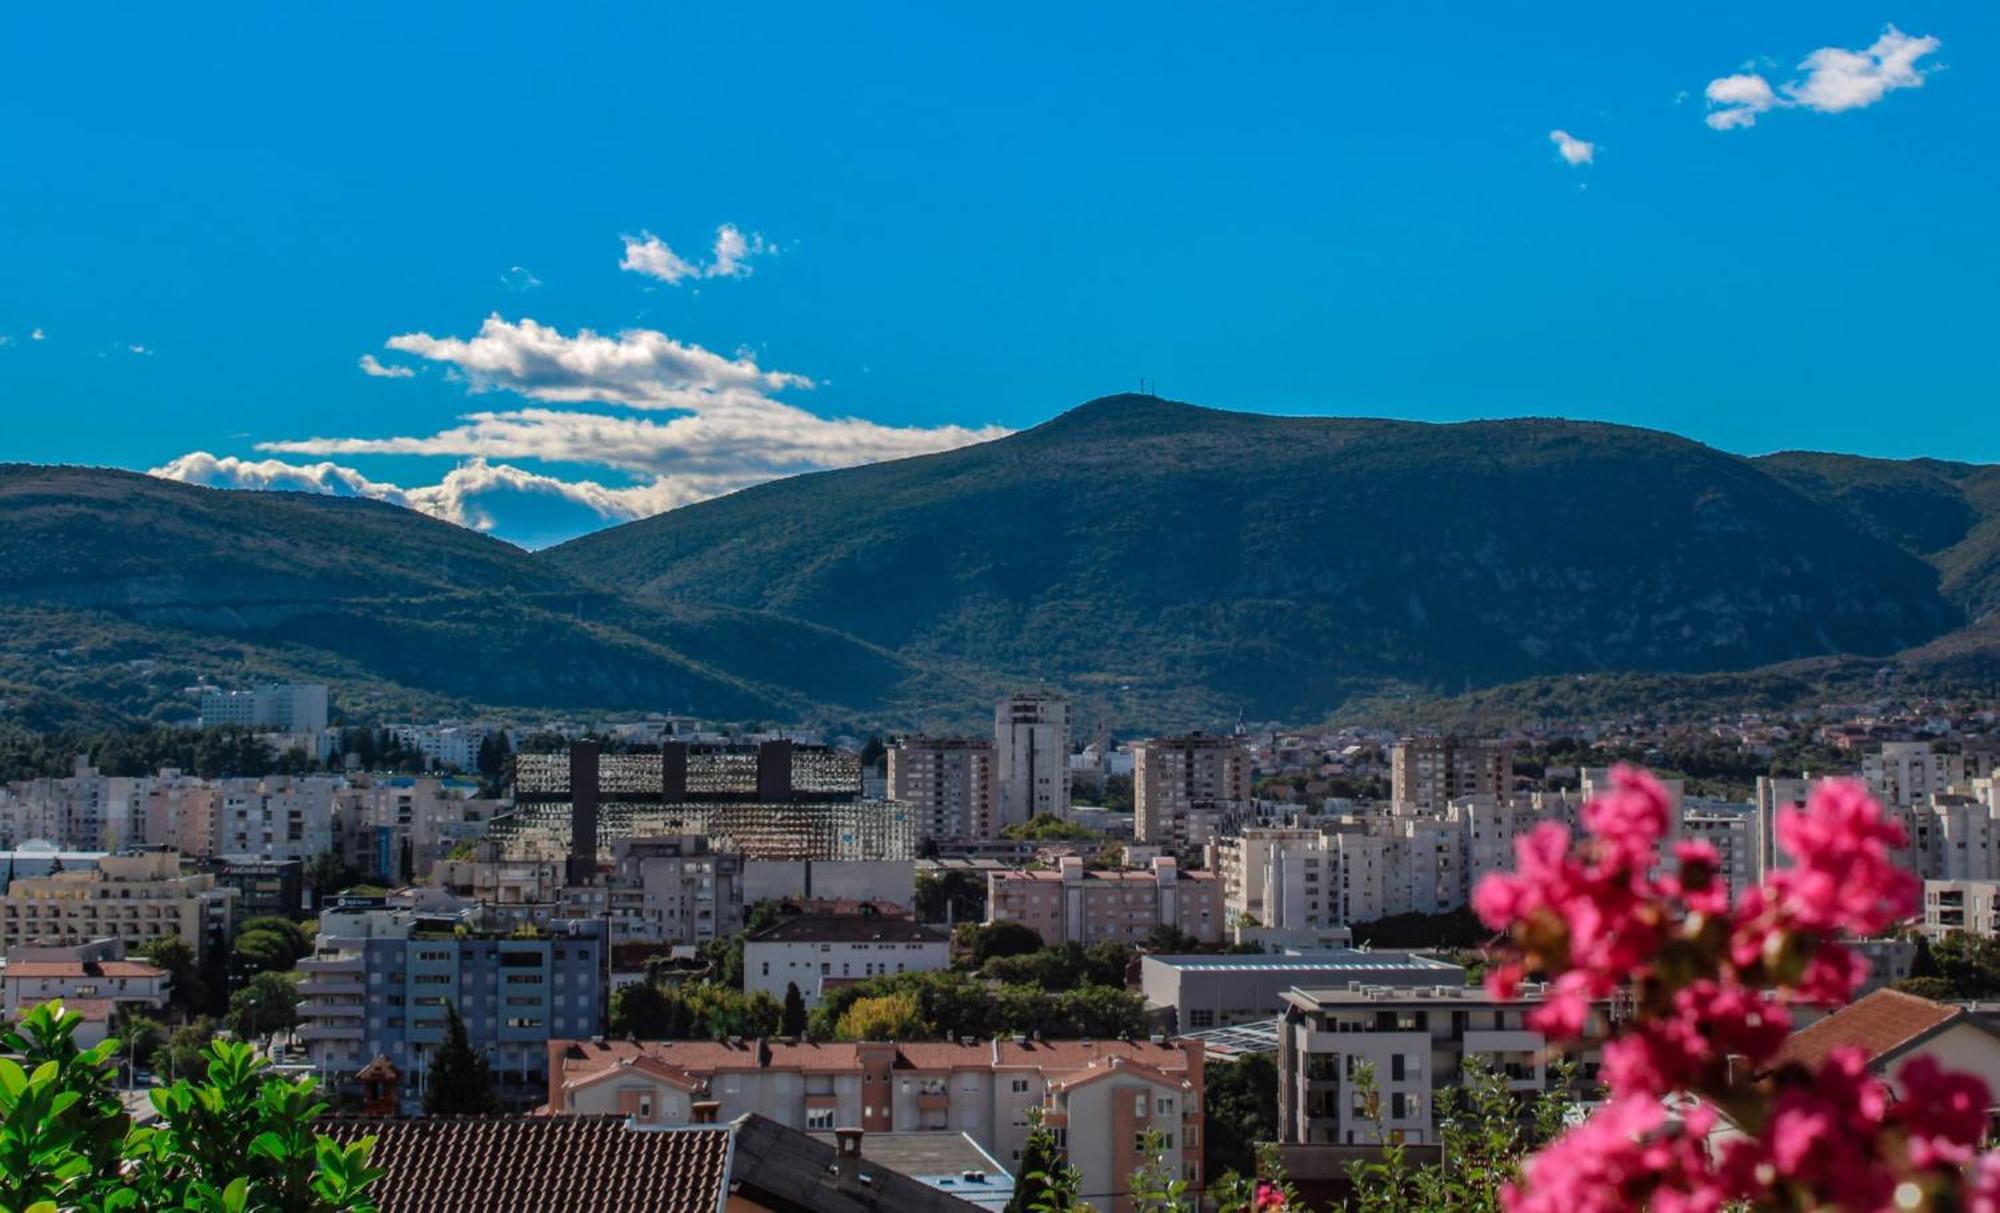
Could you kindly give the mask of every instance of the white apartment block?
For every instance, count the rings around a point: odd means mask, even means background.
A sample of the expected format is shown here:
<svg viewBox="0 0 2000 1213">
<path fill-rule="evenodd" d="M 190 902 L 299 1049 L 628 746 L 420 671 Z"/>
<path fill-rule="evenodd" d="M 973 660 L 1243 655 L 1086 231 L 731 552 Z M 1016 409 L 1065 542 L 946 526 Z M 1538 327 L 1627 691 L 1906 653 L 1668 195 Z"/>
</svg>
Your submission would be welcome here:
<svg viewBox="0 0 2000 1213">
<path fill-rule="evenodd" d="M 1296 988 L 1285 994 L 1279 1024 L 1279 1141 L 1294 1144 L 1376 1144 L 1384 1132 L 1415 1145 L 1437 1144 L 1436 1091 L 1462 1082 L 1464 1058 L 1476 1054 L 1506 1076 L 1510 1090 L 1531 1093 L 1549 1084 L 1544 1036 L 1526 1027 L 1526 1017 L 1540 997 L 1540 989 L 1528 985 L 1516 1000 L 1501 1003 L 1478 986 L 1388 987 L 1354 982 L 1340 988 Z M 1371 1066 L 1377 1099 L 1370 1108 L 1357 1082 L 1363 1065 Z M 1580 1076 L 1586 1089 L 1594 1087 L 1595 1055 L 1584 1054 Z M 1587 1036 L 1601 1036 L 1605 1010 L 1594 1011 Z"/>
<path fill-rule="evenodd" d="M 1135 837 L 1139 842 L 1155 843 L 1183 853 L 1195 851 L 1235 826 L 1250 807 L 1252 759 L 1246 746 L 1236 737 L 1197 734 L 1149 740 L 1133 746 L 1134 778 Z"/>
<path fill-rule="evenodd" d="M 327 687 L 319 684 L 268 684 L 248 690 L 211 690 L 204 693 L 200 701 L 202 726 L 208 728 L 231 726 L 274 730 L 285 733 L 318 733 L 326 730 L 328 718 Z"/>
<path fill-rule="evenodd" d="M 438 768 L 451 768 L 464 772 L 477 771 L 481 747 L 493 731 L 481 726 L 449 723 L 429 724 L 399 723 L 386 726 L 386 730 L 401 748 L 422 754 L 431 766 Z"/>
<path fill-rule="evenodd" d="M 1065 815 L 1071 800 L 1071 773 L 1069 763 L 1069 707 L 1067 699 L 1051 693 L 1018 693 L 998 702 L 995 711 L 995 736 L 997 803 L 997 829 L 1024 822 L 1039 814 Z"/>
<path fill-rule="evenodd" d="M 752 933 L 744 941 L 744 988 L 747 993 L 765 992 L 782 1004 L 790 986 L 796 985 L 809 1008 L 818 1004 L 834 983 L 846 983 L 907 972 L 938 972 L 950 967 L 950 937 L 908 919 L 857 914 L 853 915 L 798 915 Z"/>
<path fill-rule="evenodd" d="M 981 739 L 947 739 L 920 736 L 902 739 L 886 753 L 886 798 L 908 805 L 920 835 L 933 839 L 997 838 L 1001 827 L 998 815 L 998 771 L 995 743 Z"/>
<path fill-rule="evenodd" d="M 2000 879 L 1976 880 L 1926 880 L 1924 884 L 1924 933 L 1935 940 L 1956 931 L 1987 938 L 2000 933 Z"/>
<path fill-rule="evenodd" d="M 214 938 L 227 937 L 237 890 L 219 885 L 212 874 L 181 875 L 179 853 L 160 851 L 103 856 L 92 870 L 60 872 L 45 876 L 16 878 L 0 898 L 0 947 L 75 944 L 113 938 L 133 950 L 153 939 L 181 937 L 202 954 Z"/>
<path fill-rule="evenodd" d="M 325 778 L 273 779 L 235 779 L 219 781 L 220 798 L 215 809 L 214 854 L 253 855 L 263 858 L 306 861 L 335 847 L 335 780 Z"/>
<path fill-rule="evenodd" d="M 1879 751 L 1863 755 L 1861 777 L 1885 805 L 1903 807 L 1919 804 L 1932 795 L 1958 790 L 1966 778 L 1964 758 L 1959 754 L 1938 752 L 1930 741 L 1883 742 Z"/>
<path fill-rule="evenodd" d="M 1718 806 L 1704 809 L 1689 808 L 1680 818 L 1680 836 L 1687 841 L 1706 842 L 1716 851 L 1719 869 L 1717 877 L 1728 886 L 1732 901 L 1760 883 L 1762 878 L 1758 857 L 1761 833 L 1761 819 L 1754 806 Z"/>
</svg>

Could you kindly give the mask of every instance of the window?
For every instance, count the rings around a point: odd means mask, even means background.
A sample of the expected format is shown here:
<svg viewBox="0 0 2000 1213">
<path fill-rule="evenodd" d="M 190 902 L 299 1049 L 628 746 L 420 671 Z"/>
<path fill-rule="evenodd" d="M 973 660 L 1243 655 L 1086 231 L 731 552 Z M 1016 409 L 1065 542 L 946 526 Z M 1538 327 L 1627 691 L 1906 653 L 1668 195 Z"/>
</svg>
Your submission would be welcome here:
<svg viewBox="0 0 2000 1213">
<path fill-rule="evenodd" d="M 1026 1093 L 1029 1089 L 1029 1080 L 1018 1078 L 1011 1081 L 1011 1090 L 1016 1094 Z"/>
<path fill-rule="evenodd" d="M 1174 1109 L 1173 1099 L 1169 1098 L 1159 1098 L 1156 1102 L 1156 1115 L 1163 1117 L 1171 1117 Z"/>
<path fill-rule="evenodd" d="M 1405 1055 L 1398 1053 L 1391 1056 L 1391 1081 L 1403 1081 L 1406 1077 L 1406 1066 Z"/>
<path fill-rule="evenodd" d="M 1190 1009 L 1189 1014 L 1189 1027 L 1195 1029 L 1210 1028 L 1214 1026 L 1215 1012 L 1211 1009 Z"/>
<path fill-rule="evenodd" d="M 832 1130 L 835 1126 L 836 1112 L 832 1109 L 807 1109 L 807 1130 Z"/>
</svg>

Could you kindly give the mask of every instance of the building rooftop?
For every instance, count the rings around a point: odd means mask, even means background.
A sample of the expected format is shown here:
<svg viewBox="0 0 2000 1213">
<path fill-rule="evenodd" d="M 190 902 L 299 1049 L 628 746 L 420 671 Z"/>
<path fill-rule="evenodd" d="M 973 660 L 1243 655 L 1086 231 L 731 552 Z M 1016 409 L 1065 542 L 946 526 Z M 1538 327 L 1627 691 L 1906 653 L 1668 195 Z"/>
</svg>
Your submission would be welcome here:
<svg viewBox="0 0 2000 1213">
<path fill-rule="evenodd" d="M 1816 1068 L 1836 1047 L 1857 1046 L 1865 1051 L 1871 1064 L 1891 1055 L 1961 1018 L 1981 1022 L 1961 1007 L 1936 1002 L 1899 991 L 1881 989 L 1792 1034 L 1781 1049 L 1775 1064 L 1794 1062 Z"/>
<path fill-rule="evenodd" d="M 98 977 L 121 978 L 164 978 L 166 974 L 164 970 L 143 962 L 120 960 L 71 960 L 61 961 L 21 960 L 0 966 L 0 975 L 10 979 L 52 979 Z"/>
<path fill-rule="evenodd" d="M 1336 972 L 1360 975 L 1372 972 L 1434 972 L 1440 976 L 1464 973 L 1460 966 L 1411 952 L 1350 949 L 1330 949 L 1303 953 L 1150 955 L 1144 958 L 1144 963 L 1165 965 L 1182 970 L 1224 970 L 1244 972 Z"/>
<path fill-rule="evenodd" d="M 802 915 L 780 921 L 750 934 L 746 942 L 832 942 L 949 943 L 949 937 L 944 933 L 903 918 L 890 918 L 873 915 Z"/>
<path fill-rule="evenodd" d="M 868 1133 L 861 1144 L 864 1162 L 879 1165 L 986 1209 L 1003 1209 L 1014 1194 L 1014 1178 L 967 1134 L 932 1131 Z M 833 1134 L 815 1133 L 810 1137 L 830 1146 L 835 1142 Z"/>
<path fill-rule="evenodd" d="M 1218 1061 L 1231 1061 L 1249 1054 L 1277 1052 L 1278 1044 L 1278 1019 L 1269 1019 L 1184 1034 L 1186 1039 L 1201 1041 L 1207 1056 Z"/>
</svg>

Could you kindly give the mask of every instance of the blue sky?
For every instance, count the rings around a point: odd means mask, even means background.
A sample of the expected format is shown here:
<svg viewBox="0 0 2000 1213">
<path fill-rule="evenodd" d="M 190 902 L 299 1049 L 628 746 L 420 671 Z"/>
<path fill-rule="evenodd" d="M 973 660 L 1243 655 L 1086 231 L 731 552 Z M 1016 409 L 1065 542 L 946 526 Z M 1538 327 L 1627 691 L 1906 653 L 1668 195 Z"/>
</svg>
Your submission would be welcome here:
<svg viewBox="0 0 2000 1213">
<path fill-rule="evenodd" d="M 788 472 L 937 448 L 1040 421 L 1082 400 L 1154 379 L 1163 395 L 1228 408 L 1445 420 L 1540 413 L 1658 426 L 1745 454 L 1794 447 L 2000 461 L 1996 142 L 2000 17 L 1990 5 L 1868 4 L 890 6 L 521 7 L 517 6 L 14 7 L 0 29 L 0 458 L 170 469 L 193 480 L 376 493 L 532 543 Z"/>
</svg>

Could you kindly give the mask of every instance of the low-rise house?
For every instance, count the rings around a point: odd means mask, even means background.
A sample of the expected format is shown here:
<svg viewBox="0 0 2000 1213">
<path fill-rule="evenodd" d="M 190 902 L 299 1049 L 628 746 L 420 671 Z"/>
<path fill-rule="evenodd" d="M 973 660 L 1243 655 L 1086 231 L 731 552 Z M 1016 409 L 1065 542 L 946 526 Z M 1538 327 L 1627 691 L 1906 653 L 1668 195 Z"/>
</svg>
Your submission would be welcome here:
<svg viewBox="0 0 2000 1213">
<path fill-rule="evenodd" d="M 747 992 L 764 992 L 782 1002 L 789 986 L 796 985 L 808 1006 L 818 1005 L 832 984 L 908 972 L 930 972 L 950 967 L 950 939 L 945 933 L 907 919 L 872 912 L 846 915 L 797 915 L 751 933 L 744 941 L 744 987 Z"/>
</svg>

